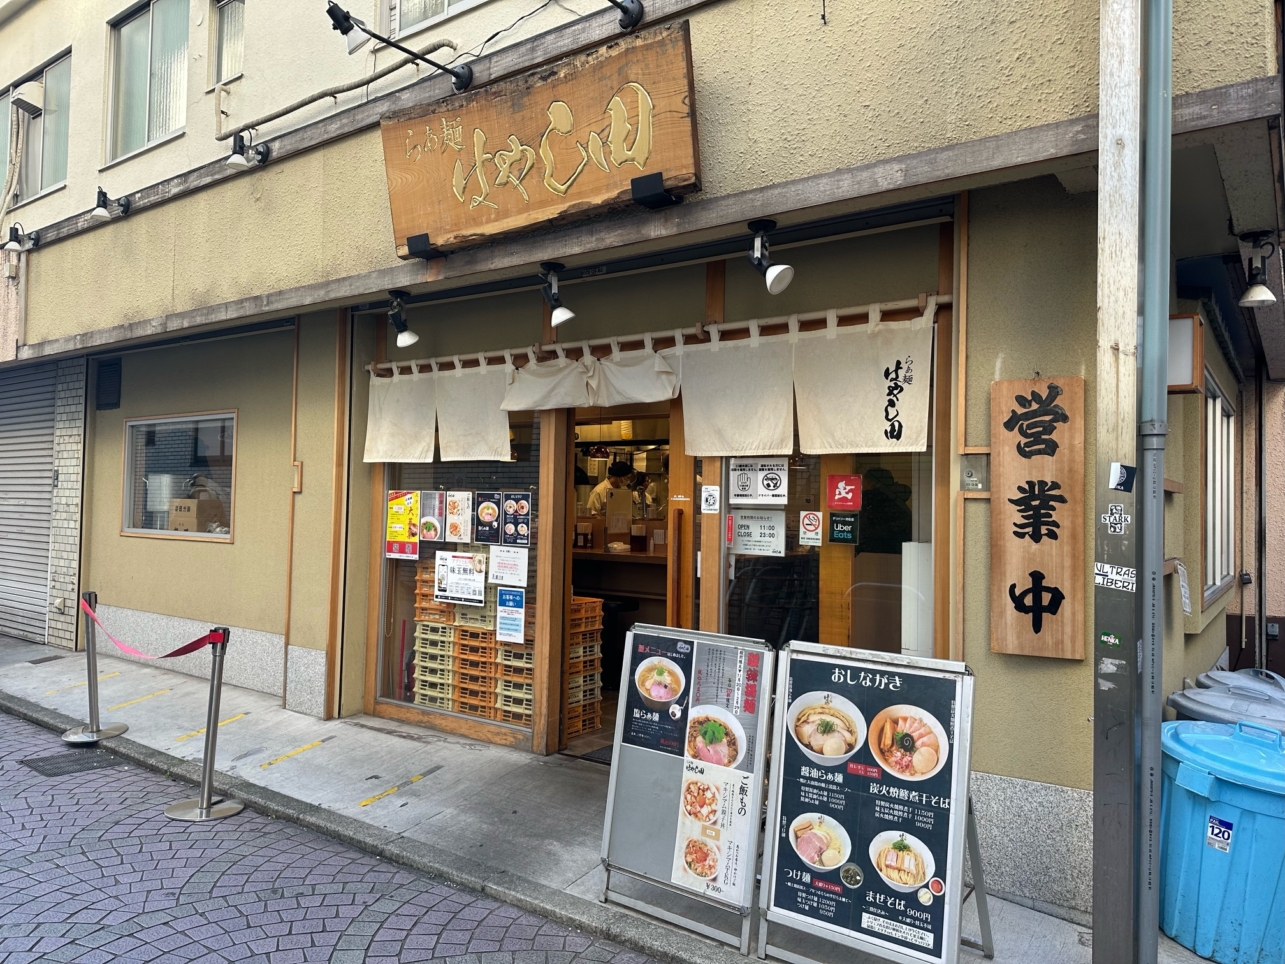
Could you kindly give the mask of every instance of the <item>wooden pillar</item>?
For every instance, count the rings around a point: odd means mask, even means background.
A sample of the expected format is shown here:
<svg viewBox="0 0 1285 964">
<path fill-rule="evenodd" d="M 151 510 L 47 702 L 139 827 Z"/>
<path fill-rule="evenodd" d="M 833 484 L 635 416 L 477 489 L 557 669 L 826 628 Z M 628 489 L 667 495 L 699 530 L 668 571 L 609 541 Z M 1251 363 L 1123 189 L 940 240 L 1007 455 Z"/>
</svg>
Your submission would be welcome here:
<svg viewBox="0 0 1285 964">
<path fill-rule="evenodd" d="M 682 397 L 671 401 L 670 420 L 670 451 L 667 590 L 667 626 L 693 628 L 694 576 L 695 567 L 694 514 L 699 508 L 695 498 L 695 459 L 686 455 Z"/>
<path fill-rule="evenodd" d="M 532 751 L 546 756 L 561 749 L 561 724 L 564 686 L 563 649 L 566 636 L 566 618 L 570 605 L 571 527 L 574 521 L 571 448 L 574 430 L 574 410 L 562 409 L 540 412 L 539 510 L 537 556 L 535 666 L 535 698 L 533 712 Z"/>
<path fill-rule="evenodd" d="M 721 631 L 721 615 L 724 591 L 723 556 L 725 533 L 726 494 L 722 493 L 721 513 L 702 518 L 700 545 L 695 547 L 701 556 L 700 597 L 700 630 L 707 632 L 717 633 Z M 706 263 L 705 324 L 723 323 L 725 315 L 726 262 L 719 260 Z M 702 457 L 702 475 L 703 484 L 721 486 L 722 459 L 718 457 Z M 699 494 L 693 487 L 693 512 L 699 512 Z"/>
<path fill-rule="evenodd" d="M 950 615 L 951 611 L 951 513 L 952 505 L 951 472 L 954 450 L 952 444 L 953 308 L 941 307 L 936 312 L 936 348 L 933 402 L 933 544 L 934 596 L 933 643 L 936 658 L 949 659 L 951 651 Z M 939 225 L 939 272 L 937 288 L 938 293 L 952 292 L 954 288 L 954 225 L 948 222 Z"/>
<path fill-rule="evenodd" d="M 386 498 L 385 463 L 377 462 L 371 465 L 372 478 L 371 489 L 371 533 L 368 562 L 367 640 L 366 657 L 365 688 L 363 707 L 365 713 L 374 714 L 379 684 L 378 673 L 381 636 L 381 601 L 384 549 Z M 387 324 L 377 324 L 374 359 L 377 363 L 387 360 Z"/>
<path fill-rule="evenodd" d="M 819 642 L 827 645 L 850 646 L 852 641 L 852 589 L 854 581 L 855 548 L 852 544 L 832 544 L 826 536 L 819 550 Z M 851 455 L 822 455 L 819 467 L 823 493 L 828 475 L 852 474 L 855 470 L 855 457 Z M 829 533 L 829 509 L 822 504 L 822 533 Z"/>
</svg>

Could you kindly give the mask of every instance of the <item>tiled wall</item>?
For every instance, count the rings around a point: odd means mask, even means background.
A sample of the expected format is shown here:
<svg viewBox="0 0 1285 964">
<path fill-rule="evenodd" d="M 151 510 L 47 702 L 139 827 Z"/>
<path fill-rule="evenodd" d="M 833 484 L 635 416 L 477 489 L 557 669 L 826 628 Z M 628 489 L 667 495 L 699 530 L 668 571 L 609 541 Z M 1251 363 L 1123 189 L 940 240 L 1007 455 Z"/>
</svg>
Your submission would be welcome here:
<svg viewBox="0 0 1285 964">
<path fill-rule="evenodd" d="M 54 492 L 50 539 L 50 574 L 48 640 L 50 644 L 71 648 L 75 647 L 79 581 L 79 560 L 86 376 L 86 360 L 80 357 L 60 361 L 57 368 L 55 397 L 54 463 L 57 474 L 57 484 Z M 59 599 L 62 611 L 58 611 Z"/>
</svg>

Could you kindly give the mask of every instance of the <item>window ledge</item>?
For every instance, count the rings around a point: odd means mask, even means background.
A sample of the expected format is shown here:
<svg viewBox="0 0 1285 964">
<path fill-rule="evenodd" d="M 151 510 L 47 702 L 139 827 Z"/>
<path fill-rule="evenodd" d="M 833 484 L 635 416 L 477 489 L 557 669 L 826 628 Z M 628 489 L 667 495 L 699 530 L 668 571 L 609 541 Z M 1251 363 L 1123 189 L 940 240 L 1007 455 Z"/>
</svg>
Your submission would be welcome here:
<svg viewBox="0 0 1285 964">
<path fill-rule="evenodd" d="M 66 188 L 67 184 L 66 179 L 53 186 L 46 188 L 35 194 L 13 205 L 9 210 L 11 212 L 19 210 L 23 207 L 33 203 L 58 192 Z"/>
<path fill-rule="evenodd" d="M 185 135 L 185 127 L 181 127 L 175 131 L 138 149 L 114 159 L 101 166 L 98 170 L 101 173 L 131 160 L 178 139 Z"/>
<path fill-rule="evenodd" d="M 242 79 L 244 75 L 242 71 L 224 80 L 218 81 L 206 89 L 205 94 L 208 95 L 216 92 L 219 87 L 223 87 L 234 83 Z"/>
<path fill-rule="evenodd" d="M 1230 575 L 1222 583 L 1207 587 L 1203 590 L 1202 610 L 1207 610 L 1221 598 L 1226 593 L 1231 589 L 1235 582 L 1235 575 Z"/>
<path fill-rule="evenodd" d="M 122 529 L 120 533 L 122 537 L 144 538 L 175 541 L 184 541 L 223 544 L 232 544 L 234 540 L 231 535 L 220 535 L 200 533 L 189 533 L 176 530 L 150 530 Z"/>
</svg>

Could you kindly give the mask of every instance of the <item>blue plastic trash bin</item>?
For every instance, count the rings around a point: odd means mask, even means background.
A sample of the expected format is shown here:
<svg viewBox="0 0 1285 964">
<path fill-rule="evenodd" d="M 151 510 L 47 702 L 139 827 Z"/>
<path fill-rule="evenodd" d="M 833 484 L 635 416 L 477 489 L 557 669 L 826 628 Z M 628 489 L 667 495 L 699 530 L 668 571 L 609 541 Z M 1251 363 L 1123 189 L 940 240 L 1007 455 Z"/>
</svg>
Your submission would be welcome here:
<svg viewBox="0 0 1285 964">
<path fill-rule="evenodd" d="M 1163 790 L 1161 812 L 1161 927 L 1166 934 L 1199 955 L 1224 964 L 1285 964 L 1285 733 L 1248 723 L 1227 724 L 1178 720 L 1163 724 Z"/>
</svg>

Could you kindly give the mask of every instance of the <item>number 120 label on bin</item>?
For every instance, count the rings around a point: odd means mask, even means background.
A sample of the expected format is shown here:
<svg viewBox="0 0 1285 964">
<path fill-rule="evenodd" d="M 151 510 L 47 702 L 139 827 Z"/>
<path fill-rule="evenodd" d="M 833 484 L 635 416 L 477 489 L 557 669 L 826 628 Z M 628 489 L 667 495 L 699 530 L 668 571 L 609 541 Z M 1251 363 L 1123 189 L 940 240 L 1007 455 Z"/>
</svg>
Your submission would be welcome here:
<svg viewBox="0 0 1285 964">
<path fill-rule="evenodd" d="M 1233 834 L 1233 823 L 1210 815 L 1207 832 L 1206 845 L 1225 853 L 1229 852 Z"/>
</svg>

